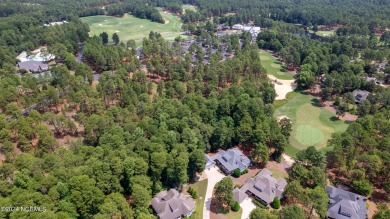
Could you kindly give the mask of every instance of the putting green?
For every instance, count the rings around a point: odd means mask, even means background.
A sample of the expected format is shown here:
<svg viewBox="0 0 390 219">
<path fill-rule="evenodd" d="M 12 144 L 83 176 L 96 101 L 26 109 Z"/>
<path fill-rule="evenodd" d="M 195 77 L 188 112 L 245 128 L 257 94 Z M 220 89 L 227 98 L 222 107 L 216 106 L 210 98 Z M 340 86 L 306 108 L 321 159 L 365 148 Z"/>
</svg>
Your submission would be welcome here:
<svg viewBox="0 0 390 219">
<path fill-rule="evenodd" d="M 151 30 L 152 31 L 159 32 L 166 40 L 173 41 L 176 37 L 180 35 L 184 38 L 187 38 L 187 35 L 182 35 L 181 27 L 182 23 L 179 17 L 169 13 L 164 12 L 160 10 L 162 16 L 166 22 L 165 24 L 158 23 L 145 19 L 140 19 L 128 14 L 126 14 L 121 18 L 102 15 L 86 17 L 81 18 L 81 20 L 89 25 L 90 31 L 89 36 L 99 35 L 103 32 L 107 32 L 110 40 L 113 33 L 117 33 L 119 37 L 122 42 L 126 42 L 127 40 L 132 39 L 136 41 L 137 46 L 141 46 L 143 37 L 148 37 Z"/>
<path fill-rule="evenodd" d="M 306 145 L 314 145 L 320 143 L 325 137 L 325 135 L 320 130 L 309 125 L 298 125 L 296 130 L 295 137 L 301 144 Z"/>
<path fill-rule="evenodd" d="M 300 93 L 283 105 L 276 109 L 275 113 L 275 117 L 286 116 L 293 122 L 291 134 L 289 140 L 289 145 L 286 149 L 286 153 L 290 156 L 295 157 L 297 152 L 310 146 L 314 146 L 318 149 L 327 150 L 327 142 L 335 132 L 342 132 L 347 129 L 348 125 L 342 121 L 338 120 L 335 114 L 321 106 L 317 98 L 308 94 Z"/>
</svg>

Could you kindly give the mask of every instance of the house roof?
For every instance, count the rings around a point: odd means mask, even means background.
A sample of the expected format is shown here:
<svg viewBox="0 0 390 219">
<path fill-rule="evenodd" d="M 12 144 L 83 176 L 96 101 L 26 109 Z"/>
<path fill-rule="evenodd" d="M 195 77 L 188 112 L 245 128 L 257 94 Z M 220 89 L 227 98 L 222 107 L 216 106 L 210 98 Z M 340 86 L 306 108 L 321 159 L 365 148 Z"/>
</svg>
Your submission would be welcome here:
<svg viewBox="0 0 390 219">
<path fill-rule="evenodd" d="M 19 62 L 18 64 L 18 68 L 21 69 L 25 69 L 29 71 L 39 72 L 44 71 L 48 69 L 48 65 L 46 63 L 39 61 L 25 61 L 23 62 Z"/>
<path fill-rule="evenodd" d="M 183 216 L 181 215 L 186 215 L 194 210 L 195 204 L 192 198 L 188 198 L 174 189 L 170 189 L 169 191 L 163 191 L 157 194 L 152 200 L 152 206 L 155 211 L 160 219 L 173 219 Z"/>
<path fill-rule="evenodd" d="M 328 217 L 339 219 L 348 219 L 352 218 L 357 219 L 366 219 L 367 215 L 366 202 L 365 204 L 366 197 L 350 192 L 330 186 L 326 186 L 326 190 L 329 196 L 330 200 L 328 208 Z"/>
<path fill-rule="evenodd" d="M 235 149 L 230 149 L 226 151 L 222 150 L 221 150 L 215 155 L 209 158 L 213 161 L 218 160 L 221 165 L 229 172 L 231 172 L 238 168 L 240 171 L 244 171 L 251 163 L 250 159 L 246 156 L 239 150 L 234 148 Z"/>
<path fill-rule="evenodd" d="M 244 192 L 239 189 L 240 188 L 235 188 L 233 191 L 233 199 L 239 203 L 240 203 L 248 197 L 248 195 Z"/>
<path fill-rule="evenodd" d="M 370 93 L 370 92 L 363 90 L 354 90 L 352 93 L 355 99 L 356 100 L 354 101 L 359 103 L 367 99 L 367 98 Z"/>
<path fill-rule="evenodd" d="M 285 180 L 281 178 L 277 180 L 273 177 L 272 178 L 272 174 L 268 169 L 264 169 L 258 174 L 257 174 L 255 178 L 248 179 L 244 185 L 240 190 L 243 192 L 249 191 L 256 196 L 260 198 L 264 201 L 268 203 L 271 203 L 275 197 L 280 198 L 278 199 L 282 198 L 282 194 L 287 183 L 286 180 Z"/>
</svg>

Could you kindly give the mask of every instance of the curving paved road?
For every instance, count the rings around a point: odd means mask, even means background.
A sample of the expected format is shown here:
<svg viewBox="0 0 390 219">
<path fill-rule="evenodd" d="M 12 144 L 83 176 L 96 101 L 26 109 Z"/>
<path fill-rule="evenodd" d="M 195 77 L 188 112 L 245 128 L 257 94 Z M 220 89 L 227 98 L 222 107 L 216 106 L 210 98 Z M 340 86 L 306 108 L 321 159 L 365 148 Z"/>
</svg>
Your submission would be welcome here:
<svg viewBox="0 0 390 219">
<path fill-rule="evenodd" d="M 222 180 L 225 176 L 219 169 L 218 167 L 212 167 L 210 168 L 205 170 L 205 174 L 207 175 L 208 181 L 207 189 L 206 194 L 204 198 L 205 198 L 203 214 L 203 219 L 210 219 L 210 212 L 211 200 L 214 188 L 216 183 Z"/>
</svg>

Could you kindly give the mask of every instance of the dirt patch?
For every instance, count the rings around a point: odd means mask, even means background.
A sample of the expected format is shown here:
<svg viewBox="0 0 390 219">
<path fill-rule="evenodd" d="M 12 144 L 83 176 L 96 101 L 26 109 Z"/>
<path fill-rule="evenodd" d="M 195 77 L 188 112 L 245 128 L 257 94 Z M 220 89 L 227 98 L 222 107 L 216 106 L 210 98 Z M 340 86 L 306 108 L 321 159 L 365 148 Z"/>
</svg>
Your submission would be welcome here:
<svg viewBox="0 0 390 219">
<path fill-rule="evenodd" d="M 356 115 L 354 115 L 348 112 L 346 112 L 344 116 L 338 117 L 340 120 L 349 122 L 353 122 L 357 120 L 358 116 Z M 322 103 L 325 108 L 326 109 L 334 113 L 336 113 L 336 111 L 335 107 L 332 102 L 328 101 L 323 101 Z"/>
<path fill-rule="evenodd" d="M 164 24 L 168 24 L 169 22 L 169 20 L 168 19 L 164 19 Z"/>
</svg>

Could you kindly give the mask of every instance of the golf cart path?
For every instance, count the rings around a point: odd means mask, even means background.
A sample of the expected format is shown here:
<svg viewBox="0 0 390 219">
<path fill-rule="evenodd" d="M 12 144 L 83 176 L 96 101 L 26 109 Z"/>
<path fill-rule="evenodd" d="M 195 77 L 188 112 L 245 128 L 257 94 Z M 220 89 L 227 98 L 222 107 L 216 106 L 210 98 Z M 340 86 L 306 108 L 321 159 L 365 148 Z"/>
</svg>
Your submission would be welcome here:
<svg viewBox="0 0 390 219">
<path fill-rule="evenodd" d="M 207 174 L 208 182 L 205 198 L 203 214 L 203 219 L 210 219 L 210 213 L 211 201 L 214 188 L 216 183 L 222 180 L 225 176 L 220 170 L 218 167 L 215 166 L 205 170 L 205 172 L 206 176 Z"/>
</svg>

